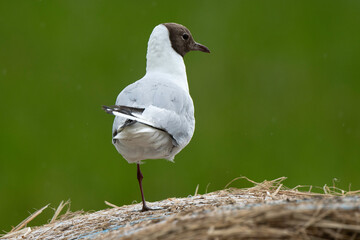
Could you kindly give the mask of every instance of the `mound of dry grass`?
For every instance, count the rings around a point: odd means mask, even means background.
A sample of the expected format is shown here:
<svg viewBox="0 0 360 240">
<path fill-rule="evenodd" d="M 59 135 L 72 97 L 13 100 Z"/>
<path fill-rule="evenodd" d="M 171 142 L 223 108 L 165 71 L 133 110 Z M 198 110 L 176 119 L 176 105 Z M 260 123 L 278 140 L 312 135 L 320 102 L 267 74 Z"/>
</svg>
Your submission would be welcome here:
<svg viewBox="0 0 360 240">
<path fill-rule="evenodd" d="M 92 213 L 72 213 L 68 211 L 65 215 L 59 216 L 66 203 L 61 203 L 49 224 L 33 228 L 25 227 L 27 223 L 43 211 L 47 206 L 39 210 L 0 239 L 250 239 L 360 239 L 360 200 L 359 191 L 346 192 L 333 186 L 323 186 L 323 194 L 310 192 L 311 186 L 307 192 L 297 190 L 305 186 L 298 186 L 292 189 L 287 188 L 283 185 L 284 177 L 269 181 L 258 183 L 242 177 L 253 183 L 254 187 L 243 189 L 232 188 L 202 195 L 196 195 L 185 198 L 172 198 L 150 204 L 150 206 L 159 210 L 147 212 L 140 212 L 140 204 L 118 207 L 108 203 L 113 208 Z"/>
</svg>

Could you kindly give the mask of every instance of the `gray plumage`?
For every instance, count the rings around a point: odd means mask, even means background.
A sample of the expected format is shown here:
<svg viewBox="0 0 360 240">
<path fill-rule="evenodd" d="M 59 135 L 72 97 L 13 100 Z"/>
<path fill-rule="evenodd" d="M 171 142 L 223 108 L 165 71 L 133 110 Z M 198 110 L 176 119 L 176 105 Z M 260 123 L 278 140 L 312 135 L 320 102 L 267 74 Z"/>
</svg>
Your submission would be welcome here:
<svg viewBox="0 0 360 240">
<path fill-rule="evenodd" d="M 193 135 L 195 126 L 194 111 L 194 105 L 189 90 L 183 56 L 190 51 L 210 52 L 208 48 L 194 41 L 189 30 L 180 24 L 172 23 L 167 23 L 156 26 L 150 36 L 147 53 L 146 73 L 143 78 L 126 87 L 118 96 L 114 106 L 102 106 L 107 113 L 115 115 L 113 126 L 112 142 L 117 150 L 128 162 L 137 164 L 137 176 L 142 198 L 142 211 L 152 210 L 146 204 L 142 184 L 143 176 L 140 169 L 141 161 L 147 159 L 167 159 L 172 161 L 177 153 L 181 151 L 190 141 Z"/>
<path fill-rule="evenodd" d="M 180 24 L 168 23 L 156 26 L 150 37 L 148 45 L 146 74 L 143 78 L 128 86 L 118 95 L 115 106 L 109 107 L 104 106 L 105 111 L 116 116 L 113 125 L 113 143 L 120 154 L 130 163 L 139 163 L 143 160 L 148 159 L 156 159 L 163 158 L 172 161 L 175 155 L 180 151 L 188 144 L 192 137 L 195 129 L 194 108 L 193 102 L 189 92 L 185 67 L 183 57 L 188 51 L 195 50 L 209 52 L 209 50 L 204 46 L 195 42 L 189 30 Z"/>
</svg>

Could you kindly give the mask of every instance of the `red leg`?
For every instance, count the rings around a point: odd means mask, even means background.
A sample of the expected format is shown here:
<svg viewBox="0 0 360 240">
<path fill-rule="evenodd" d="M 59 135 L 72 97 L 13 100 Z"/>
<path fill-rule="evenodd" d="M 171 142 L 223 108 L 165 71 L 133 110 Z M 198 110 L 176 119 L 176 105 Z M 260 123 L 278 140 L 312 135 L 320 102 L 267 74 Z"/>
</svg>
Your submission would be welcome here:
<svg viewBox="0 0 360 240">
<path fill-rule="evenodd" d="M 152 210 L 151 208 L 147 207 L 144 196 L 143 192 L 142 183 L 143 176 L 140 169 L 140 164 L 137 164 L 137 178 L 139 183 L 142 199 L 143 207 L 141 211 L 145 211 Z"/>
</svg>

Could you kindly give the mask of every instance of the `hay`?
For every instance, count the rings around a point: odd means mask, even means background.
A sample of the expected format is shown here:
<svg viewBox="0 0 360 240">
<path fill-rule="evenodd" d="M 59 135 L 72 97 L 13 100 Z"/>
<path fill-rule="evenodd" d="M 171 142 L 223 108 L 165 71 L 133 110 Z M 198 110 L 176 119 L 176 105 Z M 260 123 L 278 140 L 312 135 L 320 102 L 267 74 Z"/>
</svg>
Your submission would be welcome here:
<svg viewBox="0 0 360 240">
<path fill-rule="evenodd" d="M 146 239 L 285 239 L 360 239 L 360 200 L 359 191 L 344 191 L 335 187 L 323 186 L 324 194 L 299 191 L 303 186 L 298 186 L 292 189 L 286 188 L 283 184 L 284 178 L 279 178 L 271 181 L 255 182 L 243 176 L 235 180 L 244 179 L 253 183 L 254 187 L 243 189 L 232 188 L 202 195 L 195 190 L 195 196 L 184 198 L 170 198 L 159 202 L 149 203 L 150 207 L 159 208 L 161 210 L 146 212 L 140 212 L 141 204 L 132 205 L 119 207 L 107 202 L 105 203 L 113 208 L 88 214 L 67 212 L 64 216 L 57 217 L 66 204 L 62 202 L 56 210 L 52 221 L 44 226 L 13 231 L 0 239 Z M 312 186 L 306 186 L 310 191 Z"/>
<path fill-rule="evenodd" d="M 47 205 L 38 210 L 37 210 L 28 217 L 25 219 L 10 231 L 9 233 L 13 233 L 18 231 L 24 227 L 39 215 L 50 205 L 48 203 Z M 28 228 L 27 231 L 25 232 L 28 232 Z"/>
</svg>

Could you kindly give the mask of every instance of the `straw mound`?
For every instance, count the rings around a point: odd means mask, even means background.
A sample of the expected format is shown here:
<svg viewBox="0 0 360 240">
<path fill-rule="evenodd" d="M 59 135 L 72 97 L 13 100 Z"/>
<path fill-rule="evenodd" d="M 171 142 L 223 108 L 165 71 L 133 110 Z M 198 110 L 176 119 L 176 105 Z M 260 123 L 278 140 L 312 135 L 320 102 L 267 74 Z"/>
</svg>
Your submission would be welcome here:
<svg viewBox="0 0 360 240">
<path fill-rule="evenodd" d="M 151 208 L 159 209 L 143 213 L 138 210 L 142 208 L 140 204 L 118 207 L 89 214 L 80 214 L 68 213 L 56 220 L 59 213 L 64 204 L 59 207 L 54 216 L 51 223 L 40 227 L 17 229 L 0 238 L 2 239 L 156 239 L 259 239 L 263 238 L 270 239 L 360 239 L 360 199 L 359 192 L 346 192 L 333 187 L 324 186 L 324 194 L 317 194 L 309 192 L 299 192 L 298 188 L 290 189 L 284 187 L 281 182 L 286 178 L 281 178 L 271 181 L 265 181 L 261 183 L 254 183 L 255 187 L 244 189 L 238 189 L 232 188 L 203 195 L 197 195 L 186 198 L 172 198 L 148 204 Z M 20 227 L 25 226 L 27 222 L 23 222 Z"/>
</svg>

